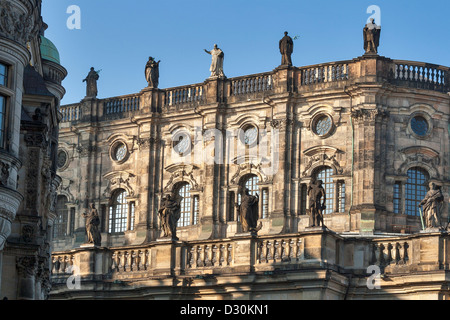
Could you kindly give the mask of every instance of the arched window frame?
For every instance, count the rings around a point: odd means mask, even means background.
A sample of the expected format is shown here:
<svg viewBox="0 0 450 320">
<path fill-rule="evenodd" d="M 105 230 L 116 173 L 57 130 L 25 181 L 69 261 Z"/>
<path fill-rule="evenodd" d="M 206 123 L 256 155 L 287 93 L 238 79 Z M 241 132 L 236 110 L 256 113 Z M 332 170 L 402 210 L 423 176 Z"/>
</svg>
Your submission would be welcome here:
<svg viewBox="0 0 450 320">
<path fill-rule="evenodd" d="M 180 203 L 181 207 L 180 218 L 178 222 L 178 228 L 189 227 L 187 226 L 198 225 L 200 217 L 199 218 L 200 208 L 200 197 L 198 193 L 194 191 L 190 183 L 186 182 L 179 182 L 174 185 L 173 190 L 176 195 L 183 197 Z"/>
<path fill-rule="evenodd" d="M 68 229 L 69 225 L 69 221 L 70 215 L 69 217 L 70 210 L 68 204 L 68 198 L 63 195 L 58 195 L 57 197 L 56 210 L 57 216 L 54 222 L 53 227 L 53 238 L 58 239 L 66 237 L 69 233 Z"/>
<path fill-rule="evenodd" d="M 118 234 L 123 233 L 127 231 L 133 231 L 135 224 L 135 201 L 131 201 L 128 195 L 127 190 L 123 189 L 116 189 L 112 194 L 109 204 L 108 209 L 108 227 L 107 232 L 110 234 Z"/>
</svg>

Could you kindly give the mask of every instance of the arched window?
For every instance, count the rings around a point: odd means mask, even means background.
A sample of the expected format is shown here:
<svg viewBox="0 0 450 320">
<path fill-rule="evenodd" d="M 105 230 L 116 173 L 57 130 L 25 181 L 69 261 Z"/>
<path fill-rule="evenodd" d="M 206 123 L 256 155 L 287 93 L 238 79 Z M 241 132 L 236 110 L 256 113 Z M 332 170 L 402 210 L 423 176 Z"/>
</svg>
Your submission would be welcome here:
<svg viewBox="0 0 450 320">
<path fill-rule="evenodd" d="M 119 233 L 134 229 L 135 210 L 135 206 L 134 202 L 128 202 L 127 197 L 128 195 L 126 191 L 122 189 L 118 189 L 114 194 L 111 202 L 109 208 L 109 216 L 108 233 Z"/>
<path fill-rule="evenodd" d="M 405 194 L 405 212 L 407 215 L 418 216 L 419 214 L 418 204 L 423 200 L 427 192 L 427 182 L 429 178 L 428 172 L 419 167 L 415 167 L 407 170 L 408 179 L 406 183 Z"/>
<path fill-rule="evenodd" d="M 66 236 L 67 236 L 67 229 L 68 225 L 69 211 L 67 205 L 68 200 L 66 196 L 58 196 L 57 199 L 56 208 L 56 212 L 57 216 L 55 220 L 54 225 L 53 234 L 54 238 L 62 238 Z"/>
<path fill-rule="evenodd" d="M 191 187 L 189 183 L 182 183 L 177 186 L 177 193 L 182 199 L 180 203 L 181 206 L 180 211 L 180 218 L 178 222 L 178 227 L 183 227 L 187 226 L 191 224 L 191 195 L 190 191 Z"/>
<path fill-rule="evenodd" d="M 194 225 L 198 224 L 199 216 L 199 195 L 191 195 L 191 184 L 184 182 L 176 185 L 175 188 L 175 192 L 181 200 L 180 203 L 180 218 L 178 221 L 178 227 L 185 227 L 190 225 Z"/>
<path fill-rule="evenodd" d="M 331 214 L 334 210 L 334 194 L 335 186 L 332 179 L 333 172 L 332 168 L 328 167 L 323 167 L 319 168 L 315 176 L 316 181 L 322 180 L 323 184 L 324 185 L 322 185 L 325 190 L 326 196 L 326 209 L 324 213 L 327 214 Z"/>
</svg>

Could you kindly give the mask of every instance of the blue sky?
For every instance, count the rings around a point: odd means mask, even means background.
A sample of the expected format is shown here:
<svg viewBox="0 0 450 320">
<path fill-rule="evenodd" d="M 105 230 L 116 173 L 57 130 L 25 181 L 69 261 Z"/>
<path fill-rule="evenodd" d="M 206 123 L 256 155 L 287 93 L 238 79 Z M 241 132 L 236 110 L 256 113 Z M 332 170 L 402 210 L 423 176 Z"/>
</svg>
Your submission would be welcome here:
<svg viewBox="0 0 450 320">
<path fill-rule="evenodd" d="M 149 0 L 43 0 L 42 16 L 49 26 L 45 35 L 58 47 L 62 64 L 70 73 L 63 83 L 67 91 L 63 104 L 79 102 L 85 95 L 85 85 L 82 81 L 92 66 L 101 71 L 98 85 L 100 98 L 136 93 L 147 86 L 144 75 L 144 67 L 150 55 L 161 61 L 159 88 L 167 88 L 203 82 L 208 77 L 211 58 L 202 49 L 211 49 L 216 42 L 225 53 L 224 70 L 227 77 L 271 71 L 280 64 L 281 58 L 278 48 L 278 42 L 287 30 L 292 37 L 298 36 L 292 57 L 294 65 L 298 67 L 334 61 L 353 59 L 363 54 L 362 28 L 371 15 L 366 11 L 369 6 L 375 5 L 380 8 L 382 32 L 379 54 L 394 59 L 420 61 L 450 66 L 449 20 L 450 10 L 450 1 L 438 0 L 410 0 L 406 1 L 362 0 L 298 0 L 260 1 L 176 0 L 153 1 Z M 70 30 L 67 26 L 67 21 L 71 15 L 66 12 L 70 5 L 77 5 L 81 11 L 81 29 Z"/>
</svg>

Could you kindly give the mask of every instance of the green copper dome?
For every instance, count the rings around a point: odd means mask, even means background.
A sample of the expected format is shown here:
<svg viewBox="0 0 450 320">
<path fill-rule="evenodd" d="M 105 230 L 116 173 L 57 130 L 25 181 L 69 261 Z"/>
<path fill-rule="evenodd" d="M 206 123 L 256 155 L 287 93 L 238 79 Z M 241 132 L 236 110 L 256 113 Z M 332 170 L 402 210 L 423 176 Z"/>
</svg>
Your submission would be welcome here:
<svg viewBox="0 0 450 320">
<path fill-rule="evenodd" d="M 44 59 L 60 64 L 60 56 L 58 51 L 55 45 L 48 39 L 43 36 L 41 36 L 41 46 L 40 44 L 41 55 L 42 59 Z"/>
</svg>

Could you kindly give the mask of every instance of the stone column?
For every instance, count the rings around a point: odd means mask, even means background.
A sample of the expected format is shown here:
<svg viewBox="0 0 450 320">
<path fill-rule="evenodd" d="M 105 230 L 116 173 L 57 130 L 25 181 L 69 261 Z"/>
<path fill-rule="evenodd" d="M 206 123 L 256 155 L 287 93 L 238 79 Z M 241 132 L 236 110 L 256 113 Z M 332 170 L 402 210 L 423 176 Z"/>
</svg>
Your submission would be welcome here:
<svg viewBox="0 0 450 320">
<path fill-rule="evenodd" d="M 38 262 L 36 256 L 27 256 L 23 257 L 18 257 L 16 263 L 18 274 L 18 285 L 17 300 L 35 300 L 36 296 L 35 287 L 36 278 L 36 274 L 38 267 Z"/>
</svg>

